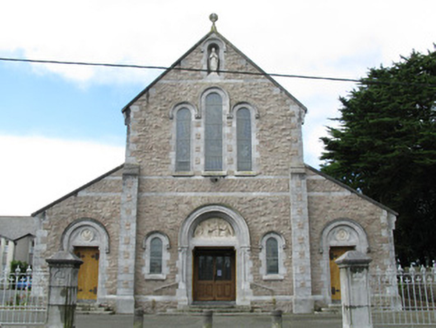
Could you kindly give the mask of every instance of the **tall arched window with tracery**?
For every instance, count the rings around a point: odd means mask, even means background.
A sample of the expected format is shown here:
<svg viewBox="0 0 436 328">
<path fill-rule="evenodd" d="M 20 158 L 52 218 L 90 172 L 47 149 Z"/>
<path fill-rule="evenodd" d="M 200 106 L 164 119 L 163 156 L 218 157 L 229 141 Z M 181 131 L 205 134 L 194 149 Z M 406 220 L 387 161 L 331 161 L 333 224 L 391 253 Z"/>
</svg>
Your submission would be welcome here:
<svg viewBox="0 0 436 328">
<path fill-rule="evenodd" d="M 177 111 L 176 120 L 176 159 L 176 172 L 187 172 L 191 170 L 191 111 L 187 108 L 182 108 Z"/>
<path fill-rule="evenodd" d="M 237 171 L 252 171 L 252 137 L 251 118 L 251 114 L 248 108 L 242 108 L 237 111 L 236 117 L 237 121 L 236 123 L 237 127 Z"/>
<path fill-rule="evenodd" d="M 223 168 L 223 107 L 221 96 L 217 93 L 213 92 L 206 96 L 205 107 L 205 171 L 221 171 Z"/>
</svg>

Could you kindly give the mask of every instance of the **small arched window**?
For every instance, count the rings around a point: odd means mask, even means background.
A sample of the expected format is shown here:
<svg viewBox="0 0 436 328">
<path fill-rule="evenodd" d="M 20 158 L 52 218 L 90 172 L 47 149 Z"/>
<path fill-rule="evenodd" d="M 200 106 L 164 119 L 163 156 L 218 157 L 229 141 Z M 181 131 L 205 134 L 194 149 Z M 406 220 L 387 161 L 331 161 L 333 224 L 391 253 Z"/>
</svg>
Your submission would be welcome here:
<svg viewBox="0 0 436 328">
<path fill-rule="evenodd" d="M 266 244 L 266 274 L 277 274 L 279 273 L 278 252 L 278 243 L 276 239 L 277 238 L 271 237 L 267 239 Z"/>
<path fill-rule="evenodd" d="M 143 247 L 145 251 L 143 256 L 145 265 L 143 269 L 143 272 L 145 279 L 158 280 L 165 280 L 169 270 L 167 264 L 170 257 L 168 250 L 169 248 L 169 241 L 168 237 L 164 234 L 160 232 L 152 232 L 144 239 L 143 243 Z"/>
<path fill-rule="evenodd" d="M 237 124 L 237 171 L 252 171 L 252 139 L 251 118 L 251 114 L 248 108 L 242 108 L 237 111 L 236 119 L 237 118 L 236 126 Z"/>
<path fill-rule="evenodd" d="M 260 272 L 264 280 L 282 280 L 286 273 L 286 268 L 284 264 L 285 255 L 284 251 L 285 247 L 285 242 L 283 237 L 279 234 L 275 232 L 272 232 L 265 234 L 261 241 L 261 250 L 260 255 L 261 265 Z"/>
<path fill-rule="evenodd" d="M 222 162 L 223 152 L 223 130 L 223 105 L 221 96 L 217 93 L 213 92 L 206 96 L 205 121 L 205 171 L 221 171 L 223 166 Z"/>
<path fill-rule="evenodd" d="M 176 120 L 177 121 L 176 128 L 176 172 L 186 172 L 190 171 L 191 167 L 191 111 L 187 108 L 183 108 L 177 111 Z"/>
<path fill-rule="evenodd" d="M 150 269 L 149 273 L 152 274 L 161 274 L 162 272 L 162 257 L 163 253 L 162 246 L 162 242 L 160 238 L 156 237 L 155 237 L 151 240 L 150 245 L 150 262 L 149 269 Z"/>
</svg>

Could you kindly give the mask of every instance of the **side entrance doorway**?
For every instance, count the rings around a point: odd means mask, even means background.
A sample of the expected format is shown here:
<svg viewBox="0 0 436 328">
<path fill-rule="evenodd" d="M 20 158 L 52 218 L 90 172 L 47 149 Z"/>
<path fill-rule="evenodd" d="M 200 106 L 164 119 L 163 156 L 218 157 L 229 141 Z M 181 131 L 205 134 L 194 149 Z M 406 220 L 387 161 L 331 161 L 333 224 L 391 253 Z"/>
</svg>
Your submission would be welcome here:
<svg viewBox="0 0 436 328">
<path fill-rule="evenodd" d="M 98 281 L 99 261 L 99 249 L 96 247 L 74 247 L 74 254 L 80 258 L 84 262 L 80 267 L 78 277 L 78 289 L 77 300 L 97 300 Z"/>
<path fill-rule="evenodd" d="M 348 246 L 346 247 L 331 247 L 329 252 L 330 264 L 331 291 L 331 298 L 333 302 L 337 302 L 341 300 L 341 292 L 340 277 L 340 273 L 339 268 L 335 261 L 341 256 L 348 251 L 354 250 L 356 248 L 353 246 Z"/>
<path fill-rule="evenodd" d="M 235 301 L 236 292 L 235 283 L 235 250 L 232 248 L 195 248 L 193 252 L 194 258 L 193 290 L 194 296 L 194 301 Z"/>
</svg>

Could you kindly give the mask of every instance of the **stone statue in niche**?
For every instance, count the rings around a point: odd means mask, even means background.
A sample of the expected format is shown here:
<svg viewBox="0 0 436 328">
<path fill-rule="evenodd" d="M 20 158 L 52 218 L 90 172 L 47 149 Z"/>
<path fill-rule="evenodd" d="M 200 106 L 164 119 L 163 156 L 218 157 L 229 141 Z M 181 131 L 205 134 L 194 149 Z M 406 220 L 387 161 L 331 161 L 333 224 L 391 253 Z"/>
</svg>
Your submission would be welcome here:
<svg viewBox="0 0 436 328">
<path fill-rule="evenodd" d="M 215 238 L 230 237 L 234 236 L 234 232 L 232 227 L 228 222 L 224 220 L 219 218 L 209 219 L 202 222 L 197 226 L 194 233 L 194 237 L 199 238 Z"/>
<path fill-rule="evenodd" d="M 213 47 L 209 56 L 209 68 L 210 72 L 217 72 L 219 67 L 219 58 L 215 47 Z"/>
</svg>

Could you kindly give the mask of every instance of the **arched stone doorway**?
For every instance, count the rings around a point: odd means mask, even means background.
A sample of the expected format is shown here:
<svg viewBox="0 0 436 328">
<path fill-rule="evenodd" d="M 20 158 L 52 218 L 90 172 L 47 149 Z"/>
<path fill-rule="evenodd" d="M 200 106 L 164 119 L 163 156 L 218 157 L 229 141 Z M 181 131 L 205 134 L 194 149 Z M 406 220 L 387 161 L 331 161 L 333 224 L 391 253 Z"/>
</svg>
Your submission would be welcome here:
<svg viewBox="0 0 436 328">
<path fill-rule="evenodd" d="M 234 288 L 233 300 L 236 305 L 249 305 L 252 292 L 250 286 L 251 276 L 250 269 L 251 265 L 250 256 L 250 238 L 248 226 L 242 216 L 227 207 L 219 205 L 210 205 L 198 209 L 186 218 L 180 229 L 178 251 L 179 251 L 177 280 L 178 284 L 177 294 L 179 307 L 190 305 L 195 301 L 210 300 L 216 301 L 229 300 L 228 292 L 220 293 L 219 288 L 228 289 Z M 228 275 L 232 275 L 234 285 L 218 286 L 208 286 L 204 288 L 217 288 L 217 290 L 199 296 L 198 292 L 204 287 L 198 285 L 200 276 L 199 271 L 200 261 L 204 264 L 209 261 L 215 280 L 224 280 Z M 220 261 L 234 266 L 230 268 L 225 265 L 220 267 Z M 206 283 L 211 283 L 206 273 Z M 215 293 L 213 297 L 211 293 Z"/>
<path fill-rule="evenodd" d="M 106 273 L 108 265 L 107 255 L 109 252 L 109 234 L 103 225 L 99 222 L 93 219 L 87 218 L 83 218 L 73 222 L 65 229 L 61 238 L 61 249 L 74 253 L 84 261 L 79 271 L 78 301 L 81 301 L 101 303 L 106 296 L 107 292 L 105 287 L 106 283 Z"/>
<path fill-rule="evenodd" d="M 322 275 L 321 279 L 324 287 L 322 293 L 325 301 L 328 303 L 340 302 L 341 296 L 339 269 L 335 262 L 336 259 L 349 250 L 356 250 L 365 254 L 369 252 L 369 246 L 366 232 L 360 224 L 350 219 L 337 219 L 327 224 L 324 228 L 321 235 L 321 244 L 320 251 L 322 254 Z"/>
</svg>

